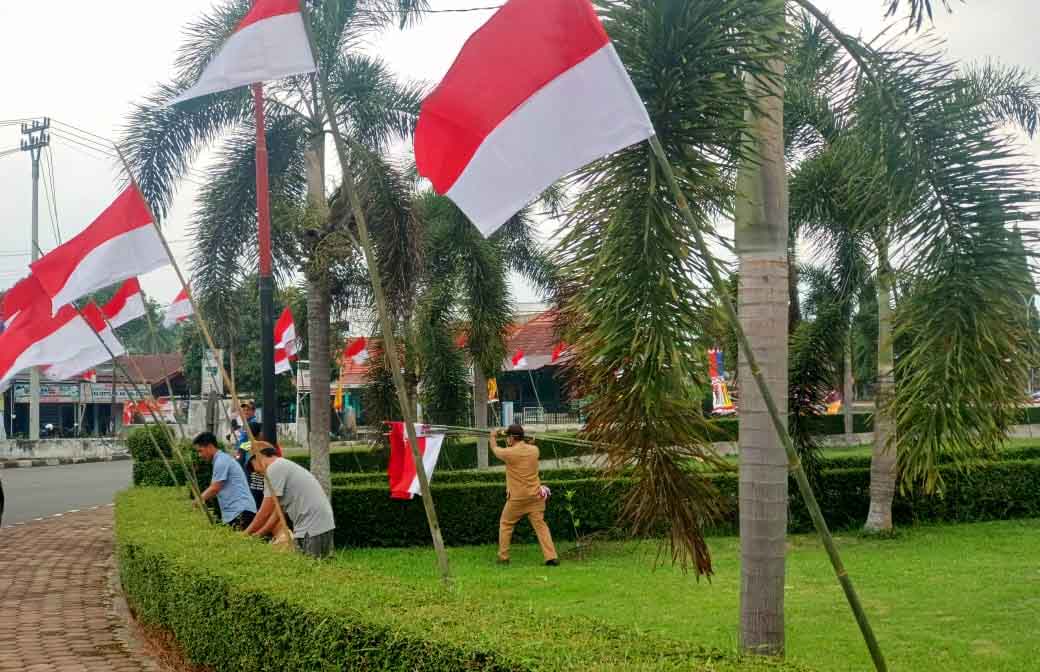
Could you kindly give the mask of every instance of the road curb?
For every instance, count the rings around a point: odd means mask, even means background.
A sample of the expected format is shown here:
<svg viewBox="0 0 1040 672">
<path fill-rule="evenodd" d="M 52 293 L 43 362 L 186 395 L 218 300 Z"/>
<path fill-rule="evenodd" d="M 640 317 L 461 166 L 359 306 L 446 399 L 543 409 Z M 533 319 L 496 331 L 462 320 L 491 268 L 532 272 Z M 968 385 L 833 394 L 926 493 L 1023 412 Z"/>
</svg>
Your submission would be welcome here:
<svg viewBox="0 0 1040 672">
<path fill-rule="evenodd" d="M 118 461 L 126 461 L 131 459 L 130 454 L 121 454 L 103 458 L 98 458 L 94 457 L 86 458 L 79 457 L 69 458 L 61 458 L 0 460 L 0 469 L 27 468 L 34 467 L 57 466 L 76 464 L 96 463 Z"/>
</svg>

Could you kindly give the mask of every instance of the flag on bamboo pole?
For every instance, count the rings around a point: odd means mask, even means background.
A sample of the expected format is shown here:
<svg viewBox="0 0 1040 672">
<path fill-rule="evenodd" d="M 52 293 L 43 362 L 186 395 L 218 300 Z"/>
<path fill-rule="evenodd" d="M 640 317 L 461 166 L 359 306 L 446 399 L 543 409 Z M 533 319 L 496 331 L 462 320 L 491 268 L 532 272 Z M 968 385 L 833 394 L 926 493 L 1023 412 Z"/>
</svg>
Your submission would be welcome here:
<svg viewBox="0 0 1040 672">
<path fill-rule="evenodd" d="M 106 322 L 101 309 L 91 302 L 82 309 L 82 316 L 93 331 L 89 339 L 75 355 L 53 362 L 43 370 L 43 375 L 51 380 L 66 380 L 77 376 L 104 362 L 111 360 L 113 355 L 118 356 L 125 354 L 125 349 L 113 331 Z"/>
<path fill-rule="evenodd" d="M 651 137 L 655 131 L 643 104 L 589 0 L 510 0 L 469 38 L 442 83 L 424 100 L 415 134 L 415 154 L 419 173 L 431 180 L 437 192 L 453 200 L 485 236 L 489 235 L 559 178 L 597 159 Z"/>
<path fill-rule="evenodd" d="M 528 361 L 523 350 L 517 350 L 511 359 L 511 363 L 513 370 L 522 370 L 528 368 Z"/>
<path fill-rule="evenodd" d="M 414 495 L 422 494 L 419 480 L 412 452 L 409 446 L 403 422 L 389 422 L 391 451 L 388 467 L 388 476 L 391 499 L 412 499 Z M 445 435 L 441 434 L 429 434 L 424 426 L 416 425 L 417 441 L 425 472 L 431 481 Z"/>
<path fill-rule="evenodd" d="M 348 343 L 344 351 L 344 357 L 351 360 L 356 365 L 361 366 L 369 359 L 367 338 L 363 337 L 359 337 Z"/>
<path fill-rule="evenodd" d="M 0 306 L 0 319 L 3 323 L 4 328 L 9 327 L 19 312 L 28 308 L 37 303 L 45 303 L 49 305 L 49 298 L 34 275 L 29 275 L 16 283 L 4 293 Z"/>
<path fill-rule="evenodd" d="M 274 342 L 276 350 L 280 349 L 285 351 L 289 358 L 291 358 L 298 353 L 298 346 L 295 326 L 293 316 L 289 308 L 285 307 L 275 326 L 274 335 Z"/>
<path fill-rule="evenodd" d="M 146 310 L 144 298 L 138 279 L 134 277 L 125 281 L 118 291 L 101 309 L 107 320 L 113 328 L 117 328 L 146 315 Z"/>
<path fill-rule="evenodd" d="M 50 304 L 45 302 L 21 311 L 9 328 L 0 335 L 0 390 L 21 371 L 34 366 L 45 366 L 65 360 L 77 354 L 96 340 L 93 329 L 79 314 L 73 306 L 67 305 L 52 316 Z"/>
<path fill-rule="evenodd" d="M 31 271 L 51 300 L 53 312 L 85 295 L 121 281 L 158 269 L 170 263 L 166 250 L 154 225 L 147 205 L 135 187 L 131 185 L 126 188 L 104 212 L 82 232 L 30 265 Z"/>
<path fill-rule="evenodd" d="M 172 105 L 194 98 L 260 82 L 276 80 L 291 76 L 314 72 L 316 68 L 300 10 L 300 0 L 256 0 L 253 6 L 204 69 L 195 84 L 171 101 Z"/>
<path fill-rule="evenodd" d="M 182 289 L 168 307 L 165 314 L 163 322 L 163 326 L 167 328 L 171 328 L 178 323 L 187 320 L 194 312 L 187 290 Z"/>
</svg>

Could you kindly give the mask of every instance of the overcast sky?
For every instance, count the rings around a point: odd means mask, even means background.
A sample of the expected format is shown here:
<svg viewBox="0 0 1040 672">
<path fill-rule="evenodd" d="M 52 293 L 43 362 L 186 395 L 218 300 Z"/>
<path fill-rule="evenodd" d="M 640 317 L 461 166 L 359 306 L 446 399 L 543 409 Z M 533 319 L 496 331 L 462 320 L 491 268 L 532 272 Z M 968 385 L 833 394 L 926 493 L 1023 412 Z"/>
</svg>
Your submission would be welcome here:
<svg viewBox="0 0 1040 672">
<path fill-rule="evenodd" d="M 173 61 L 183 26 L 211 6 L 213 0 L 98 0 L 92 3 L 69 0 L 35 0 L 31 2 L 0 2 L 0 154 L 19 145 L 19 126 L 3 122 L 43 115 L 105 137 L 115 138 L 131 105 L 173 75 Z M 970 61 L 992 58 L 1040 72 L 1040 51 L 1037 47 L 1037 0 L 968 0 L 965 6 L 956 2 L 954 15 L 937 17 L 936 31 L 947 40 L 952 57 Z M 81 230 L 114 198 L 116 173 L 110 161 L 75 143 L 76 133 L 65 125 L 52 140 L 54 191 L 58 223 L 65 240 Z M 466 37 L 491 15 L 488 11 L 430 14 L 420 26 L 404 31 L 390 30 L 373 38 L 365 48 L 384 57 L 402 77 L 434 82 L 445 73 Z M 0 288 L 6 288 L 27 272 L 31 216 L 31 165 L 27 152 L 0 156 Z M 873 36 L 883 27 L 883 0 L 818 0 L 840 27 L 851 33 Z M 167 233 L 180 260 L 187 264 L 191 243 L 186 234 L 197 186 L 184 183 L 167 222 Z M 172 271 L 160 270 L 142 279 L 146 292 L 165 303 L 178 291 Z M 41 187 L 40 240 L 45 251 L 54 246 L 52 218 L 45 203 L 47 194 Z M 485 0 L 431 0 L 433 9 L 455 9 L 497 4 Z M 527 287 L 516 286 L 518 301 L 534 299 Z M 1040 163 L 1040 143 L 1034 142 L 1030 148 Z"/>
</svg>

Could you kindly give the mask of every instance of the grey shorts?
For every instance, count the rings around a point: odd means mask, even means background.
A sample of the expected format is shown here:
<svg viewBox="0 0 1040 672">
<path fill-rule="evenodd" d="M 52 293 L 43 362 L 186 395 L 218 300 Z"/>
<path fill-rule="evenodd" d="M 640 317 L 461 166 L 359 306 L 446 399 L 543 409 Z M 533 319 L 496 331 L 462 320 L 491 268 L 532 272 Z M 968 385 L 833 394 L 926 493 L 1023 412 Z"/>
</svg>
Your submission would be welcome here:
<svg viewBox="0 0 1040 672">
<path fill-rule="evenodd" d="M 332 555 L 334 550 L 334 530 L 329 531 L 315 536 L 308 535 L 302 538 L 297 538 L 296 541 L 298 547 L 301 551 L 309 556 L 316 558 L 324 558 Z"/>
</svg>

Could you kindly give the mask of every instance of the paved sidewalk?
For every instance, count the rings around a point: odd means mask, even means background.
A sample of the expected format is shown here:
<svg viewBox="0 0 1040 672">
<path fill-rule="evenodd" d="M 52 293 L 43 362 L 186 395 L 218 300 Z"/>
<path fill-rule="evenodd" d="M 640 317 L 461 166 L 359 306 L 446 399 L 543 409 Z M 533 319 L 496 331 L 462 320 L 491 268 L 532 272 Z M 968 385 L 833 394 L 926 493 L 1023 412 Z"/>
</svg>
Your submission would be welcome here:
<svg viewBox="0 0 1040 672">
<path fill-rule="evenodd" d="M 112 507 L 102 506 L 0 531 L 0 672 L 110 672 L 161 671 L 161 667 L 142 653 L 132 652 L 128 646 L 126 621 L 115 612 L 111 578 L 114 565 L 113 552 Z"/>
</svg>

